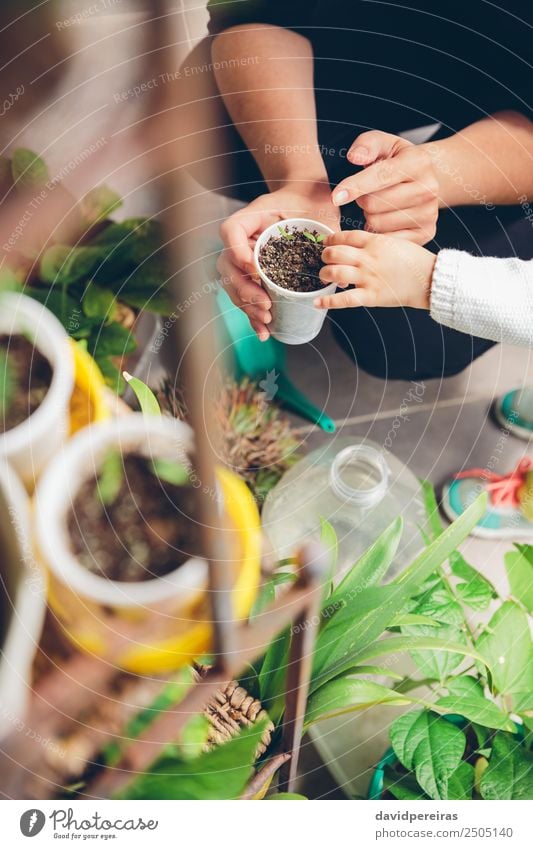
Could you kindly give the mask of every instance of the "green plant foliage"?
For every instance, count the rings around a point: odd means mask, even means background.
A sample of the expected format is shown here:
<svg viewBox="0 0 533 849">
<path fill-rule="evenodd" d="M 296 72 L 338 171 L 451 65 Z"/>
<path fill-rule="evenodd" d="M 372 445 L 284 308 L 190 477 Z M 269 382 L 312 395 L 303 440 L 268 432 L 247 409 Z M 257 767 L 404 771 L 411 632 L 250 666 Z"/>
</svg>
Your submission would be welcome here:
<svg viewBox="0 0 533 849">
<path fill-rule="evenodd" d="M 496 704 L 485 697 L 482 684 L 476 679 L 468 675 L 462 675 L 447 682 L 448 695 L 440 698 L 435 705 L 445 712 L 458 714 L 475 723 L 491 728 L 514 732 L 516 728 L 515 724 L 509 718 Z"/>
<path fill-rule="evenodd" d="M 507 696 L 518 696 L 530 694 L 533 704 L 533 653 L 529 622 L 526 612 L 515 602 L 506 601 L 496 610 L 486 629 L 476 641 L 476 647 L 487 659 L 491 666 L 493 685 L 496 691 Z"/>
<path fill-rule="evenodd" d="M 278 225 L 278 230 L 282 236 L 288 240 L 295 240 L 295 235 L 290 233 L 287 227 L 283 227 L 280 225 Z"/>
<path fill-rule="evenodd" d="M 189 483 L 190 478 L 188 470 L 181 464 L 175 461 L 159 458 L 155 458 L 152 463 L 154 474 L 163 482 L 176 486 L 183 486 Z"/>
<path fill-rule="evenodd" d="M 149 387 L 141 379 L 131 376 L 128 372 L 123 372 L 124 378 L 134 393 L 136 397 L 142 412 L 146 415 L 161 416 L 161 409 L 158 401 L 155 395 Z M 160 462 L 161 469 L 163 467 Z"/>
<path fill-rule="evenodd" d="M 0 349 L 0 416 L 4 416 L 9 409 L 15 391 L 16 383 L 15 376 L 9 362 L 9 356 L 5 350 Z"/>
<path fill-rule="evenodd" d="M 238 798 L 242 793 L 252 773 L 256 751 L 266 724 L 262 721 L 244 729 L 239 735 L 222 745 L 189 761 L 178 755 L 166 754 L 153 765 L 149 773 L 139 775 L 120 795 L 120 799 L 151 799 L 226 800 Z"/>
<path fill-rule="evenodd" d="M 533 800 L 533 755 L 512 735 L 499 732 L 494 738 L 489 763 L 480 780 L 480 790 L 482 798 L 489 800 Z"/>
<path fill-rule="evenodd" d="M 466 741 L 463 731 L 448 721 L 427 710 L 411 711 L 399 717 L 392 723 L 390 730 L 391 742 L 396 755 L 405 768 L 415 773 L 419 785 L 431 799 L 446 799 L 448 795 L 448 783 L 450 778 L 460 765 L 466 745 Z"/>
<path fill-rule="evenodd" d="M 115 501 L 120 491 L 124 477 L 123 462 L 121 453 L 117 450 L 111 450 L 106 455 L 101 465 L 99 474 L 97 488 L 101 502 L 106 506 L 112 505 Z"/>
<path fill-rule="evenodd" d="M 533 613 L 533 546 L 529 545 L 516 545 L 517 550 L 509 552 L 505 555 L 505 566 L 512 594 L 525 608 L 529 613 Z"/>
<path fill-rule="evenodd" d="M 410 699 L 383 685 L 361 678 L 344 676 L 332 680 L 318 689 L 308 700 L 305 721 L 307 725 L 338 715 L 373 706 L 378 704 L 403 705 L 412 703 Z"/>
<path fill-rule="evenodd" d="M 84 292 L 82 301 L 83 311 L 88 318 L 95 319 L 107 323 L 112 322 L 116 313 L 116 299 L 112 292 L 90 281 Z"/>
</svg>

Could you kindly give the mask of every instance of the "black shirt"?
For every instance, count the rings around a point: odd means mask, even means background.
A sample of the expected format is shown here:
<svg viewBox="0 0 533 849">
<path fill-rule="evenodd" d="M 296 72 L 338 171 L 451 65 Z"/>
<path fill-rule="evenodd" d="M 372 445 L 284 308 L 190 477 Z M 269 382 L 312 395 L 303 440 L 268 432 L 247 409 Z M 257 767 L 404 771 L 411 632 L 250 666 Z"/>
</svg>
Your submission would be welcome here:
<svg viewBox="0 0 533 849">
<path fill-rule="evenodd" d="M 495 3 L 488 0 L 406 0 L 395 2 L 379 0 L 247 0 L 211 0 L 209 31 L 214 34 L 236 24 L 270 23 L 294 29 L 312 42 L 315 58 L 315 86 L 320 121 L 397 132 L 435 122 L 441 123 L 446 131 L 453 132 L 476 120 L 500 110 L 511 109 L 533 118 L 533 0 L 504 0 Z"/>
</svg>

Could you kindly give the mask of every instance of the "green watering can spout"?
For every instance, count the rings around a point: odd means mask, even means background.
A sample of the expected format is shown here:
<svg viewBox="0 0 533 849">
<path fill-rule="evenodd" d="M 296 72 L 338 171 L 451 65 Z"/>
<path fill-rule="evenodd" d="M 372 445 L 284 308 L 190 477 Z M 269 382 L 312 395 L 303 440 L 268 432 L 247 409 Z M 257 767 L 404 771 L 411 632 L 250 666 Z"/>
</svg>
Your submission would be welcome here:
<svg viewBox="0 0 533 849">
<path fill-rule="evenodd" d="M 263 378 L 263 382 L 268 382 L 268 375 L 272 373 L 272 382 L 264 388 L 272 393 L 271 398 L 292 411 L 322 428 L 326 433 L 333 433 L 336 428 L 334 421 L 322 410 L 312 403 L 301 391 L 296 388 L 286 373 L 286 354 L 284 346 L 276 340 L 270 339 L 264 343 L 260 341 L 250 326 L 247 316 L 233 304 L 225 290 L 221 288 L 217 293 L 216 297 L 221 319 L 219 333 L 226 338 L 222 340 L 223 350 L 229 349 L 232 355 L 235 377 L 247 376 L 253 379 Z"/>
</svg>

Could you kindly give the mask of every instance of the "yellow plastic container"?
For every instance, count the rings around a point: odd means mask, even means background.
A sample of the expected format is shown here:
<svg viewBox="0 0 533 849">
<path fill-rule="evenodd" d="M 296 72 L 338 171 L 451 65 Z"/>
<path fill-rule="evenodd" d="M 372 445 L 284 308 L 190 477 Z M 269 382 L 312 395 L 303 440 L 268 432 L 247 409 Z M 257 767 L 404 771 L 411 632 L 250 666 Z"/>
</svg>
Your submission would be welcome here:
<svg viewBox="0 0 533 849">
<path fill-rule="evenodd" d="M 106 452 L 113 447 L 123 451 L 134 450 L 154 456 L 175 456 L 177 442 L 186 453 L 192 451 L 192 433 L 186 424 L 170 419 L 132 414 L 121 419 L 111 419 L 81 430 L 47 469 L 39 484 L 36 495 L 36 521 L 38 546 L 50 573 L 49 602 L 69 639 L 82 650 L 102 657 L 122 668 L 141 674 L 159 673 L 176 669 L 207 653 L 212 646 L 212 626 L 207 594 L 207 569 L 205 561 L 193 558 L 165 577 L 137 583 L 113 582 L 88 572 L 76 559 L 69 546 L 66 518 L 81 484 L 99 465 Z M 216 471 L 225 512 L 231 560 L 227 567 L 235 574 L 233 594 L 234 614 L 237 620 L 245 619 L 257 594 L 260 578 L 261 521 L 254 500 L 244 481 L 222 467 Z"/>
</svg>

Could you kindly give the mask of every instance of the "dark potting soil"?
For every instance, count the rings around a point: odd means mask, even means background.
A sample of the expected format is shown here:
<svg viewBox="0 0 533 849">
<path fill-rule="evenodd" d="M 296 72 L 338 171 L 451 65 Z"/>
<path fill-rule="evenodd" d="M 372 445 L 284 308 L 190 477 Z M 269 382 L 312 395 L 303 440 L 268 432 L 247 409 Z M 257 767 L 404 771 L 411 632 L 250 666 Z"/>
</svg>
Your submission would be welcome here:
<svg viewBox="0 0 533 849">
<path fill-rule="evenodd" d="M 319 273 L 324 264 L 321 259 L 321 255 L 324 248 L 323 240 L 318 242 L 312 240 L 301 231 L 296 228 L 280 228 L 279 236 L 271 236 L 262 247 L 259 252 L 259 259 L 261 267 L 272 282 L 288 290 L 300 292 L 309 292 L 318 290 L 322 288 L 322 284 L 319 278 Z M 313 237 L 321 237 L 317 230 L 309 231 Z"/>
<path fill-rule="evenodd" d="M 104 505 L 95 479 L 91 478 L 82 485 L 76 497 L 67 521 L 71 547 L 78 560 L 88 571 L 113 581 L 132 582 L 149 580 L 168 574 L 191 557 L 200 555 L 200 531 L 198 523 L 193 520 L 195 513 L 195 493 L 190 485 L 179 486 L 165 482 L 155 475 L 149 459 L 137 454 L 131 454 L 122 458 L 122 479 L 118 491 L 111 504 Z"/>
<path fill-rule="evenodd" d="M 8 431 L 25 421 L 41 404 L 50 387 L 53 371 L 48 359 L 22 334 L 10 335 L 0 334 L 0 351 L 3 355 L 0 359 L 0 390 L 3 396 L 0 400 L 0 433 Z"/>
</svg>

